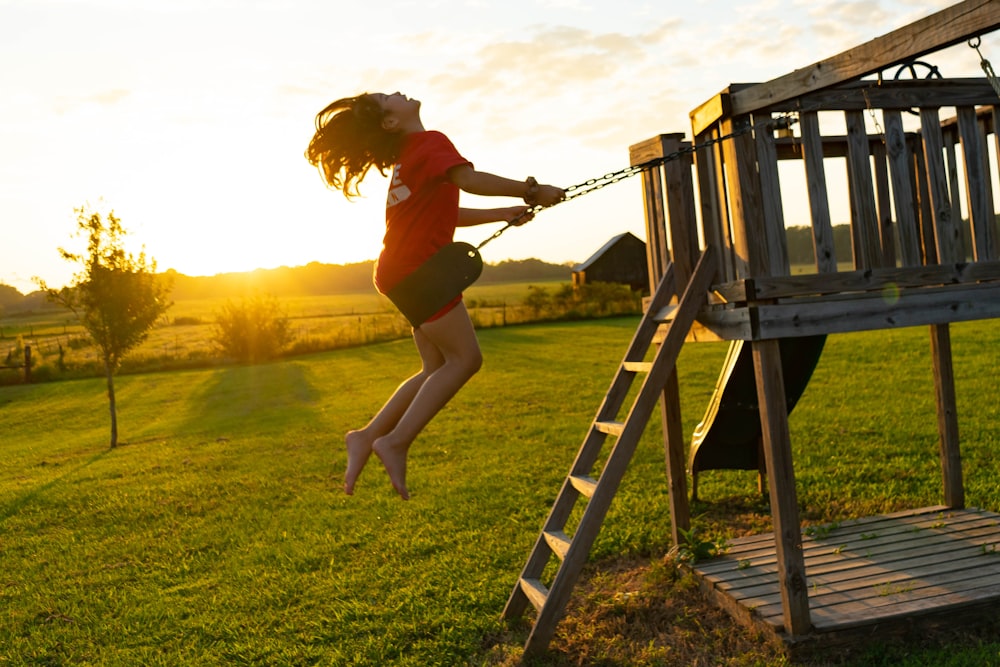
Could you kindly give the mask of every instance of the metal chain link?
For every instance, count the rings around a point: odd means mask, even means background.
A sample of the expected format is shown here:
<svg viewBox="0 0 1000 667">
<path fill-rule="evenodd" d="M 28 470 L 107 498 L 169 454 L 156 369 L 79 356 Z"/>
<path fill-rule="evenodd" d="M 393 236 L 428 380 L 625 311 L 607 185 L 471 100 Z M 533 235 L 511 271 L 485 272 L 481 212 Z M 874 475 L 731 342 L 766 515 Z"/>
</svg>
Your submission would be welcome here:
<svg viewBox="0 0 1000 667">
<path fill-rule="evenodd" d="M 981 60 L 980 64 L 985 73 L 990 84 L 999 97 L 1000 95 L 1000 81 L 994 71 L 990 62 L 982 54 L 979 48 L 981 44 L 981 37 L 977 37 L 970 39 L 968 43 L 971 48 L 975 49 Z"/>
<path fill-rule="evenodd" d="M 579 197 L 636 175 L 651 168 L 657 167 L 702 149 L 707 148 L 747 133 L 753 129 L 753 125 L 747 122 L 744 126 L 728 134 L 701 143 L 683 147 L 664 156 L 647 161 L 638 165 L 633 165 L 565 188 L 566 195 L 563 200 L 549 206 L 535 205 L 507 224 L 477 246 L 477 250 L 498 237 L 511 227 L 516 226 L 519 221 L 542 210 Z M 786 116 L 777 119 L 790 122 L 790 117 Z"/>
</svg>

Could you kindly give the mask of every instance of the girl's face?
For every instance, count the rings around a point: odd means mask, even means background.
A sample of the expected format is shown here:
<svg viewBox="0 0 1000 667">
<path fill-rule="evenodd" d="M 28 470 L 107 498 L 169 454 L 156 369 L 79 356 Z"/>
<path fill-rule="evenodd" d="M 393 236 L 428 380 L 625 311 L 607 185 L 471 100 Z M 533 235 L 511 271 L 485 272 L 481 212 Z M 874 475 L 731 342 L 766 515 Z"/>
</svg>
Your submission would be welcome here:
<svg viewBox="0 0 1000 667">
<path fill-rule="evenodd" d="M 409 98 L 397 91 L 391 94 L 379 93 L 374 93 L 370 96 L 378 103 L 383 113 L 383 128 L 392 131 L 406 131 L 415 124 L 419 124 L 420 101 Z"/>
</svg>

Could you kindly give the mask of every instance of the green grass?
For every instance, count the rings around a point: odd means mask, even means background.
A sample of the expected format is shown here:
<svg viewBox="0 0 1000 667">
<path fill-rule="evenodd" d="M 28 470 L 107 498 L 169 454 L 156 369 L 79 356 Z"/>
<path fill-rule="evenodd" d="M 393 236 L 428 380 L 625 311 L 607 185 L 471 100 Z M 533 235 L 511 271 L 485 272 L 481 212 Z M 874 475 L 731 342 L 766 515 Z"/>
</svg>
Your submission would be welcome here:
<svg viewBox="0 0 1000 667">
<path fill-rule="evenodd" d="M 482 331 L 486 367 L 424 432 L 412 450 L 409 479 L 412 501 L 399 501 L 375 460 L 350 498 L 338 491 L 343 470 L 342 433 L 365 422 L 405 375 L 415 370 L 416 355 L 408 341 L 338 351 L 266 365 L 125 376 L 117 379 L 122 447 L 108 451 L 107 405 L 100 379 L 0 388 L 0 430 L 4 463 L 0 470 L 0 663 L 19 665 L 449 665 L 516 665 L 525 628 L 500 622 L 501 609 L 634 328 L 634 317 L 600 321 L 522 326 Z M 818 523 L 942 502 L 927 329 L 831 336 L 815 376 L 790 419 L 799 497 L 804 521 Z M 654 417 L 616 499 L 546 665 L 781 664 L 778 651 L 703 603 L 688 581 L 675 579 L 662 560 L 671 543 L 659 419 Z M 995 455 L 1000 447 L 1000 406 L 995 368 L 1000 367 L 1000 333 L 994 323 L 986 322 L 952 326 L 967 504 L 1000 511 Z M 699 534 L 716 540 L 770 527 L 753 474 L 710 471 L 700 476 L 700 502 L 693 507 Z M 999 664 L 998 638 L 961 635 L 945 645 L 872 648 L 849 664 Z M 679 363 L 685 433 L 690 434 L 706 406 L 727 348 L 722 344 L 686 345 Z"/>
</svg>

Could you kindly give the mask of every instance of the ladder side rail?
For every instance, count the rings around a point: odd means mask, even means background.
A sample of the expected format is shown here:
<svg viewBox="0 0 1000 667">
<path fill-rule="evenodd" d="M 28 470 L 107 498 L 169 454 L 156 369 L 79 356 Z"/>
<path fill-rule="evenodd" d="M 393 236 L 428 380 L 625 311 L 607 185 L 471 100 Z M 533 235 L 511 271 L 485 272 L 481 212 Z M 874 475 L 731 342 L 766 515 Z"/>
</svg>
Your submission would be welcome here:
<svg viewBox="0 0 1000 667">
<path fill-rule="evenodd" d="M 520 580 L 539 578 L 553 553 L 545 537 L 545 532 L 563 529 L 580 494 L 570 482 L 570 476 L 589 473 L 608 435 L 595 429 L 592 424 L 559 492 L 520 576 L 511 593 L 503 613 L 504 619 L 522 615 L 530 601 L 520 585 Z M 669 263 L 645 314 L 626 352 L 625 359 L 637 356 L 644 357 L 659 326 L 653 319 L 654 315 L 672 299 L 676 292 L 673 265 Z M 635 373 L 622 370 L 624 363 L 617 372 L 609 390 L 597 412 L 594 423 L 616 417 L 627 395 Z"/>
<path fill-rule="evenodd" d="M 525 646 L 525 657 L 538 655 L 546 649 L 592 546 L 626 469 L 679 354 L 684 341 L 706 299 L 716 272 L 716 258 L 710 246 L 704 252 L 685 291 L 673 320 L 653 362 L 653 368 L 647 376 L 627 418 L 624 430 L 611 452 L 599 479 L 597 489 L 587 506 L 564 559 L 554 579 L 544 606 L 540 610 Z"/>
</svg>

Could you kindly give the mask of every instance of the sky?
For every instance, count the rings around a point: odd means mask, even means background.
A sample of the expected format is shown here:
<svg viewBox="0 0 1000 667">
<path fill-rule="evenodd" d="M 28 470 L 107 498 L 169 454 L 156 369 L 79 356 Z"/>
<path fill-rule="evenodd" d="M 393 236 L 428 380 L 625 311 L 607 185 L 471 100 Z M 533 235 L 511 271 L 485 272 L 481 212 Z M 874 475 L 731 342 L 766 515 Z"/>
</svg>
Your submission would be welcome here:
<svg viewBox="0 0 1000 667">
<path fill-rule="evenodd" d="M 381 247 L 387 180 L 373 171 L 360 187 L 365 198 L 351 202 L 327 187 L 303 156 L 318 111 L 334 99 L 364 92 L 401 92 L 421 100 L 424 126 L 443 131 L 478 169 L 521 180 L 529 176 L 564 187 L 628 166 L 628 146 L 659 134 L 679 132 L 690 138 L 689 112 L 731 84 L 766 81 L 837 54 L 953 4 L 948 0 L 433 0 L 0 0 L 0 282 L 29 293 L 35 276 L 58 288 L 79 268 L 61 258 L 57 249 L 83 249 L 74 236 L 77 208 L 116 213 L 129 233 L 128 248 L 156 259 L 158 269 L 198 275 L 320 263 L 339 264 L 375 259 Z M 508 231 L 482 251 L 487 262 L 534 257 L 556 263 L 583 261 L 615 234 L 630 231 L 644 239 L 641 186 L 635 177 L 542 212 L 530 224 Z M 945 76 L 981 76 L 978 56 L 970 48 L 946 52 Z M 459 230 L 458 239 L 478 243 L 498 228 L 494 225 Z M 463 206 L 504 206 L 513 200 L 463 196 Z M 983 55 L 1000 59 L 1000 37 L 984 36 Z"/>
</svg>

